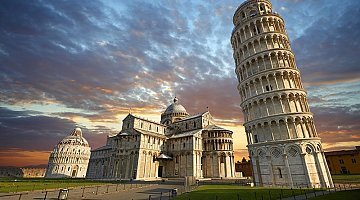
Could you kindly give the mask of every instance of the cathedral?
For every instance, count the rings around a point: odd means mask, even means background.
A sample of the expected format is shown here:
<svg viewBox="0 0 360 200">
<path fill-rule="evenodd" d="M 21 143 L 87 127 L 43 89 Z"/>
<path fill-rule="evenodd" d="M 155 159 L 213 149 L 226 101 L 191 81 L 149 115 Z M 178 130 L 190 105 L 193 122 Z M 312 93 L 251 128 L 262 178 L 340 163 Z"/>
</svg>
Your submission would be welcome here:
<svg viewBox="0 0 360 200">
<path fill-rule="evenodd" d="M 151 180 L 162 177 L 171 178 L 178 178 L 188 176 L 198 179 L 203 178 L 231 178 L 235 176 L 234 165 L 234 157 L 232 131 L 220 127 L 215 124 L 214 120 L 209 111 L 204 112 L 196 115 L 190 115 L 175 96 L 172 104 L 161 114 L 161 119 L 160 123 L 152 121 L 130 114 L 123 118 L 122 129 L 117 135 L 107 138 L 106 145 L 92 151 L 88 167 L 87 178 L 94 179 L 112 179 L 117 180 L 122 179 Z"/>
</svg>

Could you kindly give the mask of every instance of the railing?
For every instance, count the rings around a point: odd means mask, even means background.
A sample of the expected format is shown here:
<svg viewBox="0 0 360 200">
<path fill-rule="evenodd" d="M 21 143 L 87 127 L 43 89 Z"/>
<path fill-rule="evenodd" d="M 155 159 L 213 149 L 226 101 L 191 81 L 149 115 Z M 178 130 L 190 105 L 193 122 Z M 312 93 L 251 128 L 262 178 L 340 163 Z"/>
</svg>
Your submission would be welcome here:
<svg viewBox="0 0 360 200">
<path fill-rule="evenodd" d="M 95 196 L 131 190 L 141 188 L 147 187 L 159 184 L 159 182 L 152 182 L 148 183 L 144 182 L 130 182 L 128 183 L 118 183 L 98 185 L 78 187 L 72 187 L 68 188 L 68 195 L 71 195 L 71 198 L 89 198 Z M 44 189 L 43 191 L 39 190 L 31 192 L 32 191 L 26 192 L 18 192 L 2 195 L 0 195 L 0 199 L 3 197 L 13 197 L 19 200 L 26 197 L 36 196 L 37 199 L 59 199 L 60 193 L 60 189 Z"/>
</svg>

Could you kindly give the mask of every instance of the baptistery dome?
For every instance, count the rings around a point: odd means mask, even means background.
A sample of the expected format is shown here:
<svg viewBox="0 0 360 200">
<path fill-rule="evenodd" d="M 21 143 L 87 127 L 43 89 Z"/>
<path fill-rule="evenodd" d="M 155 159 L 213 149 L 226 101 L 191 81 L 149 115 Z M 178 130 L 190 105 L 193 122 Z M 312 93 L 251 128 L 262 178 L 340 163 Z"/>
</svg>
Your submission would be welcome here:
<svg viewBox="0 0 360 200">
<path fill-rule="evenodd" d="M 74 145 L 78 145 L 86 147 L 89 147 L 89 145 L 86 139 L 82 136 L 82 132 L 80 128 L 75 128 L 70 135 L 65 137 L 63 140 L 58 143 L 58 147 L 60 145 L 70 144 Z"/>
<path fill-rule="evenodd" d="M 186 110 L 185 107 L 180 104 L 178 99 L 179 98 L 175 97 L 172 104 L 167 107 L 164 113 L 162 113 L 161 118 L 161 123 L 164 124 L 170 124 L 174 122 L 182 119 L 188 116 L 190 116 L 189 115 Z"/>
<path fill-rule="evenodd" d="M 48 178 L 60 178 L 64 177 L 83 178 L 85 177 L 90 156 L 90 151 L 91 149 L 87 141 L 83 136 L 80 128 L 75 128 L 72 132 L 58 143 L 54 148 L 50 155 L 49 159 L 48 166 L 45 177 Z"/>
</svg>

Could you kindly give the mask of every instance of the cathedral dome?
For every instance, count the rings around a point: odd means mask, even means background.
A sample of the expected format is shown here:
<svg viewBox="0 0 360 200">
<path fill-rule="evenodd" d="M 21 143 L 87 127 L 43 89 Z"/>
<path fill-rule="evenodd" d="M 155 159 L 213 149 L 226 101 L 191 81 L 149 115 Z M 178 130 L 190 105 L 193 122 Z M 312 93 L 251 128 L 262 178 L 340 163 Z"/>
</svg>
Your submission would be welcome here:
<svg viewBox="0 0 360 200">
<path fill-rule="evenodd" d="M 165 114 L 180 113 L 187 113 L 186 109 L 185 108 L 185 107 L 180 104 L 179 103 L 177 97 L 175 97 L 172 104 L 168 106 L 164 113 Z"/>
</svg>

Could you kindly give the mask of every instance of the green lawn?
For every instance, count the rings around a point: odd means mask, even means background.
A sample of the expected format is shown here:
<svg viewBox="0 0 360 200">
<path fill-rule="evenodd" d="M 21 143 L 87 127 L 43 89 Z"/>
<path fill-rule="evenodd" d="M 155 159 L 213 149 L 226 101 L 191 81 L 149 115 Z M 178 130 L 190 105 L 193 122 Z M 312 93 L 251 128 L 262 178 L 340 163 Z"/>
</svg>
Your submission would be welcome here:
<svg viewBox="0 0 360 200">
<path fill-rule="evenodd" d="M 63 188 L 81 186 L 97 185 L 102 184 L 106 184 L 109 182 L 101 182 L 93 181 L 82 179 L 54 179 L 34 178 L 25 178 L 21 179 L 0 179 L 0 193 L 16 192 L 23 191 L 43 190 L 48 189 Z"/>
<path fill-rule="evenodd" d="M 333 181 L 335 183 L 349 183 L 347 184 L 356 183 L 360 183 L 360 175 L 332 175 Z"/>
<path fill-rule="evenodd" d="M 238 200 L 238 194 L 240 199 L 253 200 L 259 200 L 263 199 L 265 200 L 274 199 L 279 199 L 281 193 L 283 197 L 289 197 L 293 195 L 293 194 L 298 195 L 303 194 L 304 190 L 296 190 L 275 188 L 253 187 L 244 186 L 228 185 L 204 185 L 197 188 L 197 189 L 189 193 L 186 193 L 175 198 L 177 200 L 201 200 L 205 199 L 210 200 Z"/>
<path fill-rule="evenodd" d="M 360 199 L 360 190 L 353 190 L 349 191 L 342 191 L 334 193 L 333 193 L 326 195 L 313 198 L 310 200 L 340 200 L 344 199 L 351 200 Z"/>
</svg>

